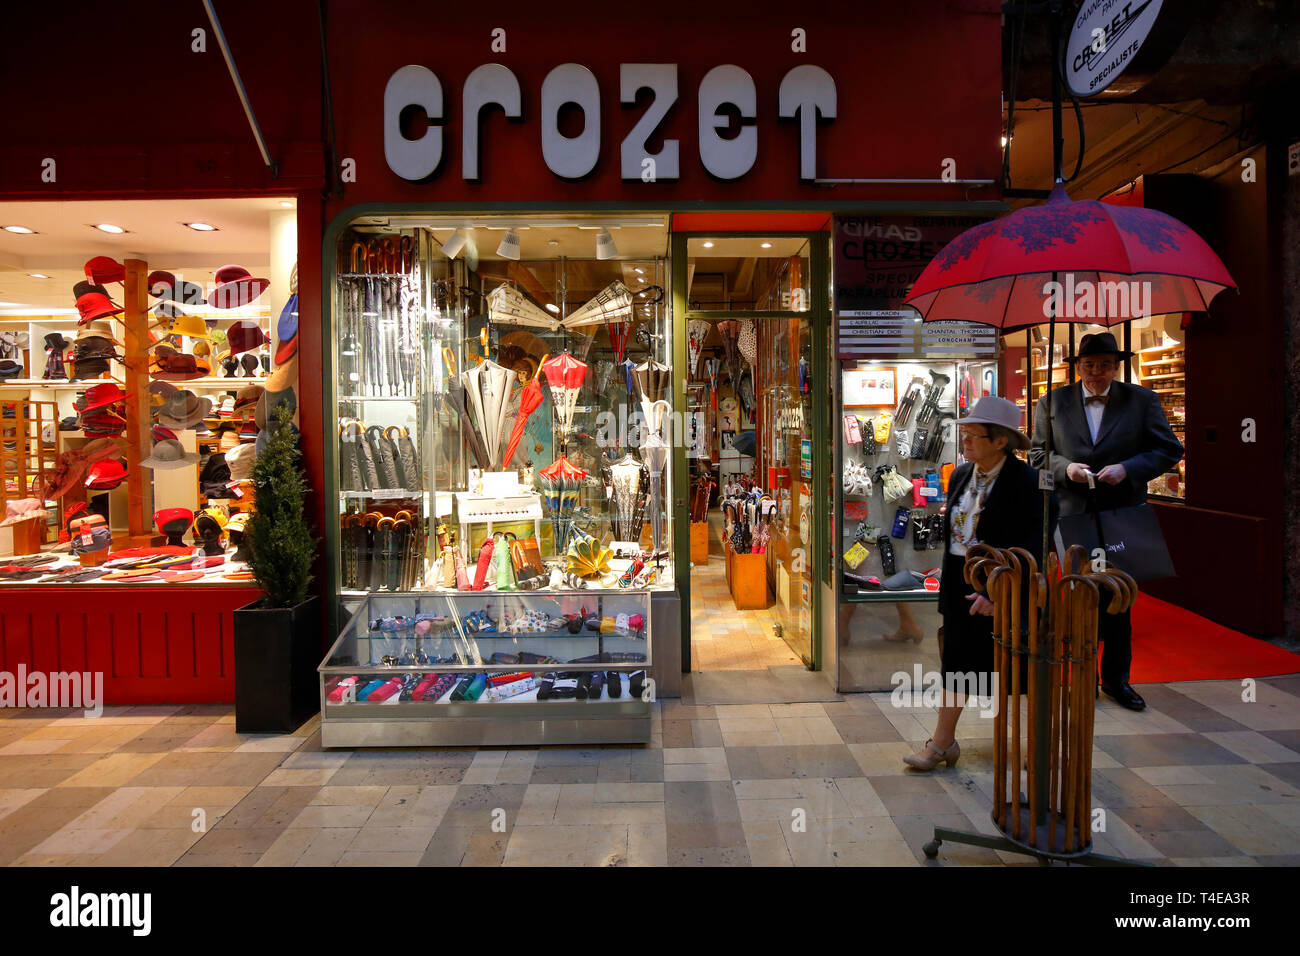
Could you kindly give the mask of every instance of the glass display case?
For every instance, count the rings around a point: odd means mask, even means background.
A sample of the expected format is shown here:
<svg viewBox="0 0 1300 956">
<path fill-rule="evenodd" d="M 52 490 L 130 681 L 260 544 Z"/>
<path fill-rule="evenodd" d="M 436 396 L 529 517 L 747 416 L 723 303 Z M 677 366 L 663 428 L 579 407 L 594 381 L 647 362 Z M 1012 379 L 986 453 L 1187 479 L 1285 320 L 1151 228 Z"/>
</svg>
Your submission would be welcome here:
<svg viewBox="0 0 1300 956">
<path fill-rule="evenodd" d="M 984 395 L 998 395 L 996 359 L 974 361 L 886 360 L 848 360 L 841 363 L 841 484 L 837 536 L 840 573 L 839 661 L 840 689 L 878 691 L 890 687 L 891 675 L 901 670 L 910 674 L 917 661 L 928 669 L 938 665 L 937 629 L 940 621 L 936 606 L 943 551 L 943 522 L 949 476 L 961 459 L 954 422 Z"/>
<path fill-rule="evenodd" d="M 325 747 L 611 743 L 645 743 L 650 737 L 650 703 L 653 698 L 650 592 L 644 589 L 615 589 L 611 591 L 560 590 L 532 593 L 374 593 L 360 603 L 319 667 L 323 742 Z"/>
</svg>

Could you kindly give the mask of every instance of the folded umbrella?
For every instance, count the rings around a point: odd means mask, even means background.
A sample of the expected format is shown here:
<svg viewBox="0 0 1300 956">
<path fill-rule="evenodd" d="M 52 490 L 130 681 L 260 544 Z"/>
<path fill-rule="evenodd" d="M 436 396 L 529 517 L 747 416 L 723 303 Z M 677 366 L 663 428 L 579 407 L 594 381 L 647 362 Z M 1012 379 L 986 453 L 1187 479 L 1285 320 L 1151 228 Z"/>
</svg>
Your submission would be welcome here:
<svg viewBox="0 0 1300 956">
<path fill-rule="evenodd" d="M 467 390 L 459 376 L 454 375 L 448 378 L 447 390 L 443 397 L 445 402 L 455 411 L 463 425 L 466 439 L 479 468 L 486 468 L 488 463 L 487 453 L 477 432 L 473 426 L 467 404 Z"/>
<path fill-rule="evenodd" d="M 560 327 L 560 321 L 539 307 L 526 297 L 517 289 L 507 285 L 500 285 L 486 296 L 489 323 L 499 324 L 536 327 L 554 331 Z"/>
<path fill-rule="evenodd" d="M 508 466 L 513 457 L 526 426 L 529 416 L 543 403 L 543 396 L 540 383 L 540 376 L 534 375 L 521 391 L 519 411 L 514 424 L 506 450 L 502 458 L 502 464 Z"/>
</svg>

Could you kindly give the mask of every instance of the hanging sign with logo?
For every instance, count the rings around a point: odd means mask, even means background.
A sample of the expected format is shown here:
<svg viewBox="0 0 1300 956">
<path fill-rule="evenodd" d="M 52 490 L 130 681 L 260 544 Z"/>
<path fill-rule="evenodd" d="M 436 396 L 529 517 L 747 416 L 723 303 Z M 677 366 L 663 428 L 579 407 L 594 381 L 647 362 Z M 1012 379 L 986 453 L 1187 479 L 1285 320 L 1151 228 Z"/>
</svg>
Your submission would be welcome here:
<svg viewBox="0 0 1300 956">
<path fill-rule="evenodd" d="M 1074 95 L 1080 97 L 1096 96 L 1116 81 L 1125 70 L 1132 66 L 1152 30 L 1161 8 L 1161 0 L 1085 0 L 1071 27 L 1064 56 L 1064 74 L 1067 86 Z"/>
</svg>

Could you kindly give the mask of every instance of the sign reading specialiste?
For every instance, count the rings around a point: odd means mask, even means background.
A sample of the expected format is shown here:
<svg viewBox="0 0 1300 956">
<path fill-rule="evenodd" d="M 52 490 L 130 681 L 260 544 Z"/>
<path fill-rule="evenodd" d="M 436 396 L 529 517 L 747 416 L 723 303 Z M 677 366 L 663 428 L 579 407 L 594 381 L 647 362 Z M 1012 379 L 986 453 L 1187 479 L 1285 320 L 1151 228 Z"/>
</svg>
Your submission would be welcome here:
<svg viewBox="0 0 1300 956">
<path fill-rule="evenodd" d="M 996 357 L 997 330 L 989 326 L 957 321 L 922 323 L 918 312 L 902 304 L 910 288 L 933 256 L 958 234 L 982 222 L 984 218 L 952 216 L 893 216 L 885 217 L 837 217 L 835 224 L 835 291 L 836 355 L 841 358 L 912 359 L 941 358 L 958 359 Z"/>
</svg>

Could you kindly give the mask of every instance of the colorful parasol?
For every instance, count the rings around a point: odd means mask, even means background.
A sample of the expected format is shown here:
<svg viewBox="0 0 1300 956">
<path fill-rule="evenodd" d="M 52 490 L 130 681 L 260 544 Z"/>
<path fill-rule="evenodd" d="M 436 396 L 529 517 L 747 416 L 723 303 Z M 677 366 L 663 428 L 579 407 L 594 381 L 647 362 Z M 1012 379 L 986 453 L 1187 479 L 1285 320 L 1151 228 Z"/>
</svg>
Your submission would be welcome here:
<svg viewBox="0 0 1300 956">
<path fill-rule="evenodd" d="M 712 409 L 715 415 L 718 409 L 717 386 L 717 378 L 720 362 L 716 357 L 706 360 L 706 369 L 710 388 Z"/>
<path fill-rule="evenodd" d="M 502 459 L 502 464 L 508 466 L 514 454 L 521 439 L 529 417 L 543 402 L 543 397 L 540 384 L 540 376 L 533 376 L 520 392 L 519 408 L 507 447 Z"/>
<path fill-rule="evenodd" d="M 560 322 L 523 295 L 518 289 L 507 285 L 500 285 L 486 296 L 489 322 L 496 324 L 527 326 L 542 328 L 554 331 L 560 327 Z"/>
<path fill-rule="evenodd" d="M 697 377 L 700 356 L 711 327 L 710 323 L 702 319 L 692 319 L 687 325 L 689 340 L 688 340 L 690 371 L 691 377 Z"/>
<path fill-rule="evenodd" d="M 738 338 L 738 348 L 742 357 L 752 368 L 756 368 L 758 351 L 757 330 L 755 319 L 744 319 Z"/>
<path fill-rule="evenodd" d="M 547 380 L 551 393 L 556 415 L 564 435 L 571 430 L 578 397 L 588 369 L 586 363 L 579 361 L 566 351 L 543 363 L 541 369 Z"/>
<path fill-rule="evenodd" d="M 554 537 L 554 550 L 557 555 L 564 554 L 572 529 L 574 511 L 578 501 L 581 484 L 588 474 L 584 470 L 575 466 L 562 455 L 546 468 L 538 472 L 536 476 L 547 508 L 550 513 Z"/>
</svg>

